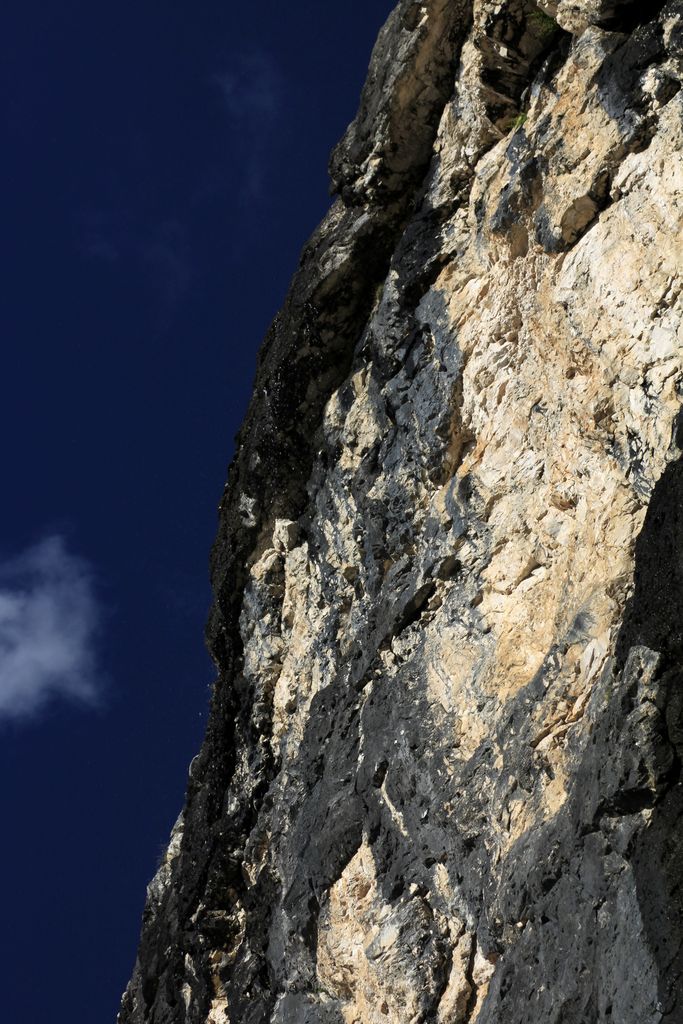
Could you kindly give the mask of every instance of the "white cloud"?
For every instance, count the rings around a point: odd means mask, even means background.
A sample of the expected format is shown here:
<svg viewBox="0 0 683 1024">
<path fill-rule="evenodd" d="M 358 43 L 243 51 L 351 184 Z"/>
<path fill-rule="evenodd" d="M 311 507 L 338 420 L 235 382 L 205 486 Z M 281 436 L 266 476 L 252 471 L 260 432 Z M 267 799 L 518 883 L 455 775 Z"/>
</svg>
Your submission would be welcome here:
<svg viewBox="0 0 683 1024">
<path fill-rule="evenodd" d="M 271 132 L 278 118 L 283 100 L 284 83 L 278 70 L 271 57 L 266 52 L 254 52 L 247 54 L 233 55 L 226 70 L 214 77 L 221 92 L 225 109 L 234 132 L 235 152 L 241 162 L 243 199 L 258 199 L 261 195 L 269 162 L 268 154 Z"/>
<path fill-rule="evenodd" d="M 50 699 L 59 696 L 96 704 L 101 688 L 95 658 L 95 641 L 99 617 L 91 570 L 86 562 L 70 553 L 61 537 L 53 536 L 32 547 L 16 558 L 0 563 L 0 720 L 30 717 L 43 708 Z"/>
</svg>

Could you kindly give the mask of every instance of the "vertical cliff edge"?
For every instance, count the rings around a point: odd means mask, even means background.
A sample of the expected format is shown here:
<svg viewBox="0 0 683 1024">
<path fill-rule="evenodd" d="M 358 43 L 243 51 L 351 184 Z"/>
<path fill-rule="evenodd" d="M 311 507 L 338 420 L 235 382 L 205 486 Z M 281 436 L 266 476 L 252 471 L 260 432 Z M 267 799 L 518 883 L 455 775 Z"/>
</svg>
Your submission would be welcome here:
<svg viewBox="0 0 683 1024">
<path fill-rule="evenodd" d="M 357 116 L 331 157 L 335 203 L 305 249 L 288 297 L 261 350 L 253 396 L 224 494 L 212 565 L 215 599 L 207 636 L 218 671 L 206 740 L 191 767 L 186 803 L 148 896 L 138 957 L 118 1019 L 126 1024 L 683 1024 L 683 325 L 683 0 L 401 0 L 379 35 Z"/>
</svg>

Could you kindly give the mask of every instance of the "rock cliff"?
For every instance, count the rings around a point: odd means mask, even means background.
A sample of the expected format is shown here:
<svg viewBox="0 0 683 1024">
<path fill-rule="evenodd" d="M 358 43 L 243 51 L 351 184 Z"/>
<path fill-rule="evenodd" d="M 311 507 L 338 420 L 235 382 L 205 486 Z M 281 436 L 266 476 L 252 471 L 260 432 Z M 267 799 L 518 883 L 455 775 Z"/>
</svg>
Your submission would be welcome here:
<svg viewBox="0 0 683 1024">
<path fill-rule="evenodd" d="M 191 767 L 186 804 L 148 895 L 138 960 L 120 1012 L 119 1024 L 683 1024 L 683 419 L 683 208 L 683 0 L 400 0 L 378 38 L 357 116 L 330 159 L 336 201 L 306 247 L 288 297 L 260 352 L 254 393 L 224 495 L 212 563 L 215 600 L 207 636 L 218 671 L 206 741 Z"/>
</svg>

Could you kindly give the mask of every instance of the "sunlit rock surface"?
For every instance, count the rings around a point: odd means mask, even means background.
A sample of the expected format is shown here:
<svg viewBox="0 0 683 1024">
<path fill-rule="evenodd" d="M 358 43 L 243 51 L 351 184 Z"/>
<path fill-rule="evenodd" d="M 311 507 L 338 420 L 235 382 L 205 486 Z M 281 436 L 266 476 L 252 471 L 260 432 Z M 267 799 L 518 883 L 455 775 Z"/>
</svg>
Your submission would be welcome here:
<svg viewBox="0 0 683 1024">
<path fill-rule="evenodd" d="M 215 603 L 207 635 L 219 672 L 206 742 L 191 768 L 186 806 L 149 894 L 138 961 L 119 1016 L 120 1024 L 636 1024 L 683 1023 L 683 785 L 683 429 L 678 429 L 683 387 L 683 128 L 683 2 L 401 0 L 379 37 L 357 118 L 332 156 L 331 172 L 338 199 L 305 250 L 292 290 L 262 349 L 254 393 L 224 497 L 213 559 Z"/>
</svg>

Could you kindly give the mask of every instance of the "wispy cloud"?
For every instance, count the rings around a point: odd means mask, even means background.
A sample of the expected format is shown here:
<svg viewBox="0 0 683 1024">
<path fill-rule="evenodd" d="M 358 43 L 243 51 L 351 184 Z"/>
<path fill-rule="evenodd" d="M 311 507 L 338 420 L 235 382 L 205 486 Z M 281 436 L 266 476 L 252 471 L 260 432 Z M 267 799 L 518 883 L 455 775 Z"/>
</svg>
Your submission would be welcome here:
<svg viewBox="0 0 683 1024">
<path fill-rule="evenodd" d="M 233 56 L 226 70 L 215 76 L 215 81 L 220 90 L 226 112 L 236 132 L 237 147 L 243 160 L 243 190 L 245 198 L 256 198 L 262 193 L 267 165 L 267 153 L 271 131 L 282 107 L 284 89 L 281 76 L 271 57 L 264 52 L 259 51 Z"/>
<path fill-rule="evenodd" d="M 146 285 L 157 326 L 162 332 L 169 327 L 191 288 L 194 280 L 193 262 L 188 239 L 188 232 L 182 219 L 176 216 L 157 221 L 136 220 L 114 205 L 109 208 L 87 208 L 79 213 L 79 247 L 84 256 L 119 274 L 138 274 Z"/>
<path fill-rule="evenodd" d="M 169 219 L 156 226 L 150 237 L 139 245 L 139 255 L 150 285 L 156 294 L 160 324 L 164 327 L 169 326 L 178 307 L 184 299 L 192 284 L 193 276 L 191 257 L 187 246 L 185 229 L 180 221 Z"/>
<path fill-rule="evenodd" d="M 68 551 L 63 538 L 53 535 L 16 557 L 0 563 L 0 720 L 29 718 L 40 711 L 54 697 L 65 697 L 83 703 L 96 704 L 101 691 L 101 681 L 96 664 L 95 645 L 99 616 L 91 569 L 88 564 Z"/>
<path fill-rule="evenodd" d="M 229 69 L 215 77 L 220 87 L 226 107 L 231 117 L 242 120 L 248 120 L 254 117 L 271 118 L 278 112 L 280 106 L 281 88 L 280 77 L 271 58 L 263 52 L 238 55 L 231 60 Z"/>
<path fill-rule="evenodd" d="M 92 259 L 108 264 L 114 264 L 119 260 L 121 253 L 121 242 L 122 226 L 119 222 L 119 218 L 109 211 L 90 207 L 79 212 L 78 216 L 80 231 L 79 246 L 84 255 Z"/>
</svg>

